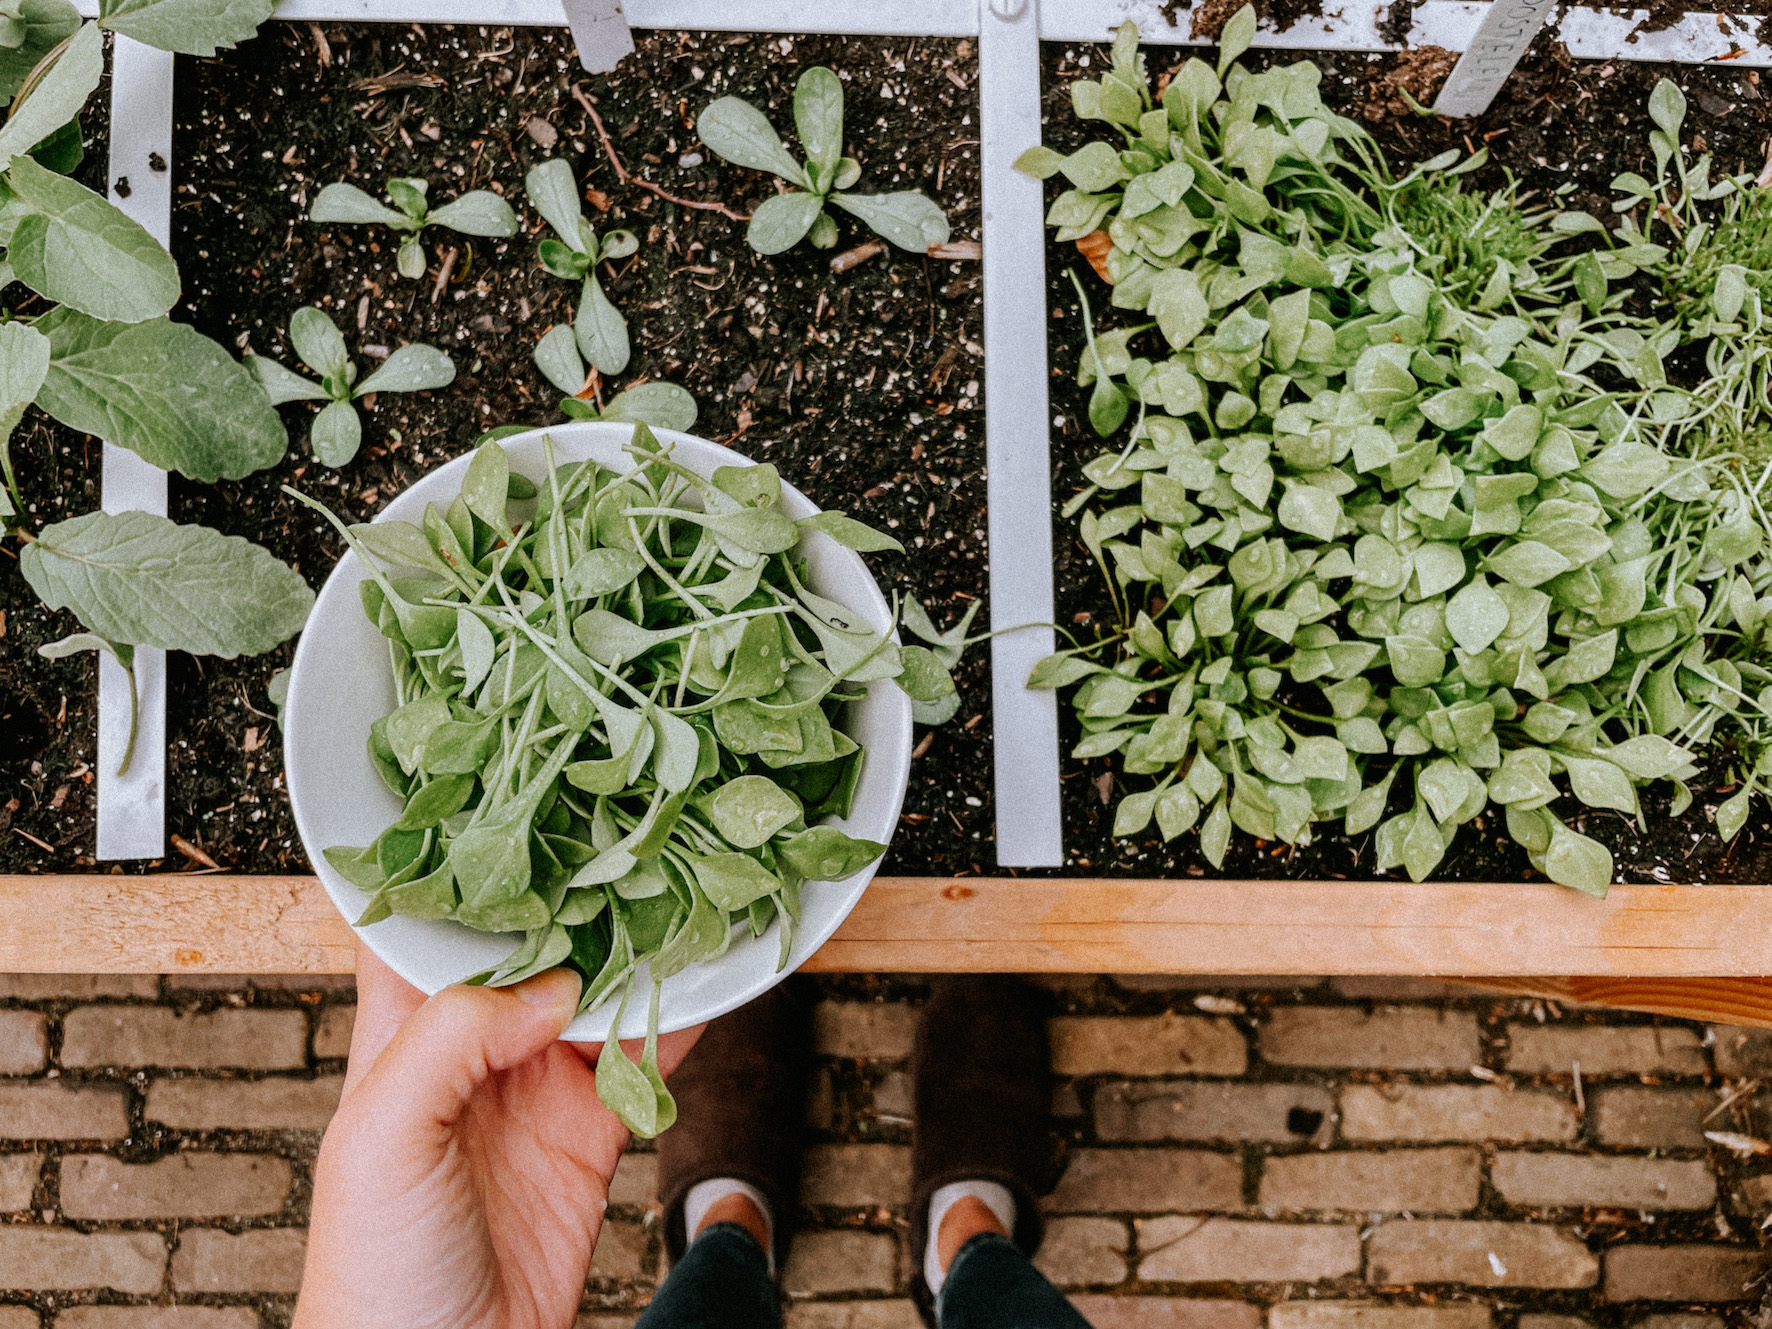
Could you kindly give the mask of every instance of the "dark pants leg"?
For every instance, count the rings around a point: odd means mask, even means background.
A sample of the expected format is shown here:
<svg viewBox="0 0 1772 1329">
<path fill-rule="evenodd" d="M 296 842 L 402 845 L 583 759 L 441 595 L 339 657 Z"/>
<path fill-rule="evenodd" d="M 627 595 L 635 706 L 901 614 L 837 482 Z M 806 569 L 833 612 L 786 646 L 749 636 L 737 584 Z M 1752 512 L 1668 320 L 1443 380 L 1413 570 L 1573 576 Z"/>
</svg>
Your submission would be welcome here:
<svg viewBox="0 0 1772 1329">
<path fill-rule="evenodd" d="M 1087 1322 L 1017 1246 L 1000 1234 L 986 1233 L 971 1237 L 955 1256 L 937 1302 L 937 1319 L 941 1329 L 1090 1329 Z"/>
<path fill-rule="evenodd" d="M 782 1323 L 776 1291 L 770 1278 L 764 1252 L 754 1238 L 738 1224 L 718 1223 L 701 1232 L 671 1269 L 663 1285 L 636 1322 L 635 1329 L 780 1329 Z"/>
</svg>

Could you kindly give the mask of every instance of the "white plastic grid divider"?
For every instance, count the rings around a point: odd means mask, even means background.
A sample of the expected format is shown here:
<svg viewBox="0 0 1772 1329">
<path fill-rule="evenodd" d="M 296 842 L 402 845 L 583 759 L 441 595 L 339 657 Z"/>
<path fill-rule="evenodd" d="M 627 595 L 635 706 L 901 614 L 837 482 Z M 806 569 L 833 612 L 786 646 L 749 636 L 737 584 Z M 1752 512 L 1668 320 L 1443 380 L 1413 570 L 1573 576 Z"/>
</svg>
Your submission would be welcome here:
<svg viewBox="0 0 1772 1329">
<path fill-rule="evenodd" d="M 1195 45 L 1188 10 L 1166 12 L 1160 0 L 969 0 L 845 0 L 840 4 L 790 0 L 495 0 L 280 0 L 276 19 L 565 27 L 595 37 L 587 65 L 602 68 L 628 37 L 620 25 L 660 29 L 980 38 L 981 160 L 984 230 L 986 433 L 993 625 L 1049 623 L 1053 610 L 1042 199 L 1040 187 L 1012 172 L 1013 158 L 1040 138 L 1040 41 L 1102 42 L 1128 18 L 1151 44 Z M 1009 867 L 1061 864 L 1056 699 L 1022 687 L 1029 665 L 1052 646 L 1052 630 L 1032 627 L 993 640 L 998 860 Z M 1520 11 L 1549 9 L 1543 0 L 1428 0 L 1415 9 L 1405 42 L 1381 34 L 1377 0 L 1353 0 L 1333 15 L 1302 20 L 1279 32 L 1262 24 L 1255 46 L 1291 50 L 1394 50 L 1429 45 L 1482 55 L 1463 84 L 1455 77 L 1439 108 L 1467 115 L 1483 110 L 1531 39 Z M 165 665 L 162 651 L 137 651 L 140 720 L 135 756 L 126 778 L 115 774 L 128 724 L 127 679 L 111 661 L 101 659 L 97 853 L 100 858 L 157 857 L 164 853 Z M 173 57 L 118 37 L 113 51 L 110 189 L 114 201 L 165 242 L 169 237 L 172 173 L 146 164 L 153 152 L 170 168 Z M 1575 56 L 1772 67 L 1772 50 L 1753 37 L 1749 20 L 1695 12 L 1660 33 L 1636 33 L 1648 13 L 1570 7 L 1558 22 L 1558 34 Z M 104 445 L 103 505 L 166 512 L 166 476 L 127 451 Z M 84 17 L 97 17 L 97 0 L 75 0 Z M 1506 62 L 1491 38 L 1516 48 Z M 994 557 L 1012 544 L 1013 559 Z"/>
<path fill-rule="evenodd" d="M 131 715 L 129 678 L 109 654 L 100 654 L 97 778 L 96 855 L 102 859 L 159 857 L 165 845 L 166 659 L 164 650 L 140 647 L 135 654 L 137 734 L 127 773 L 117 774 L 127 747 Z M 108 184 L 111 201 L 164 244 L 170 241 L 173 55 L 118 35 L 113 44 Z M 130 451 L 106 442 L 102 450 L 101 501 L 105 512 L 140 510 L 167 515 L 168 475 Z"/>
</svg>

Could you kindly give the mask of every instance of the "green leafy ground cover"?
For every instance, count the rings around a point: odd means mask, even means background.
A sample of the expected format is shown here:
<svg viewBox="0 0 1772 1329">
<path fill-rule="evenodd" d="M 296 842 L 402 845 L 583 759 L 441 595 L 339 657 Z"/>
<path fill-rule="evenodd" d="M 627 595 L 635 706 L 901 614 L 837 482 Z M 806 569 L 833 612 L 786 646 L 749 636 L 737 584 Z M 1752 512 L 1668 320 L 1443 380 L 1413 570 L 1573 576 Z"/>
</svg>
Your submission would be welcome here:
<svg viewBox="0 0 1772 1329">
<path fill-rule="evenodd" d="M 1508 189 L 1488 199 L 1462 192 L 1459 176 L 1481 162 L 1452 151 L 1397 179 L 1366 131 L 1323 106 L 1308 62 L 1251 72 L 1237 64 L 1255 24 L 1248 10 L 1228 25 L 1217 68 L 1192 59 L 1154 97 L 1131 24 L 1121 30 L 1107 76 L 1072 84 L 1073 110 L 1112 134 L 1069 155 L 1031 149 L 1021 168 L 1069 181 L 1048 214 L 1060 240 L 1106 239 L 1112 305 L 1137 320 L 1089 337 L 1078 370 L 1095 432 L 1114 443 L 1086 466 L 1080 534 L 1106 579 L 1118 625 L 1041 663 L 1032 685 L 1070 688 L 1083 733 L 1077 758 L 1117 754 L 1128 786 L 1115 809 L 1115 835 L 1198 830 L 1206 857 L 1221 863 L 1233 826 L 1261 839 L 1307 844 L 1318 821 L 1376 833 L 1377 866 L 1430 875 L 1463 825 L 1494 803 L 1537 869 L 1571 886 L 1603 894 L 1614 874 L 1609 852 L 1557 814 L 1572 802 L 1640 817 L 1639 786 L 1670 779 L 1682 811 L 1695 750 L 1727 731 L 1744 757 L 1743 786 L 1718 812 L 1719 831 L 1732 836 L 1746 819 L 1772 693 L 1762 644 L 1772 585 L 1752 442 L 1763 435 L 1764 381 L 1753 382 L 1759 309 L 1754 273 L 1713 282 L 1699 268 L 1750 242 L 1758 188 L 1679 151 L 1680 94 L 1664 83 L 1652 101 L 1660 182 L 1620 180 L 1626 210 L 1656 189 L 1680 205 L 1658 235 L 1626 228 L 1615 239 L 1588 213 L 1530 210 Z M 1665 361 L 1694 341 L 1725 371 L 1685 386 L 1669 379 Z M 1673 309 L 1635 294 L 1658 281 L 1689 292 Z M 1715 229 L 1698 220 L 1712 202 L 1725 210 Z"/>
</svg>

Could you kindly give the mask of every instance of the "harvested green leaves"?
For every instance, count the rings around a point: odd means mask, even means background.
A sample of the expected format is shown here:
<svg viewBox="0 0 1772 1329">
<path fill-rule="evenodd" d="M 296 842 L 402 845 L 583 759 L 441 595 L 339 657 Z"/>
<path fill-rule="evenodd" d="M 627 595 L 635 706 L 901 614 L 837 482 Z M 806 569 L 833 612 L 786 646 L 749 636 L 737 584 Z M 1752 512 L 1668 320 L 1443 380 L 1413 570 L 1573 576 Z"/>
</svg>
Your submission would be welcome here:
<svg viewBox="0 0 1772 1329">
<path fill-rule="evenodd" d="M 1047 219 L 1068 240 L 1105 230 L 1113 304 L 1139 321 L 1088 337 L 1078 370 L 1094 428 L 1105 438 L 1133 421 L 1129 440 L 1087 464 L 1080 537 L 1107 580 L 1120 622 L 1113 634 L 1040 663 L 1029 686 L 1074 688 L 1082 759 L 1115 755 L 1135 785 L 1117 805 L 1113 834 L 1177 836 L 1198 823 L 1204 855 L 1221 864 L 1233 825 L 1260 839 L 1308 843 L 1315 821 L 1341 820 L 1349 836 L 1375 829 L 1377 867 L 1428 876 L 1464 825 L 1496 803 L 1536 867 L 1557 881 L 1603 895 L 1613 874 L 1609 853 L 1550 810 L 1560 798 L 1640 818 L 1638 785 L 1672 779 L 1676 811 L 1690 801 L 1691 756 L 1722 722 L 1767 716 L 1772 697 L 1762 638 L 1772 599 L 1760 486 L 1672 427 L 1692 405 L 1661 372 L 1679 329 L 1631 327 L 1607 281 L 1657 257 L 1651 248 L 1546 260 L 1555 242 L 1598 225 L 1583 214 L 1526 214 L 1507 193 L 1483 202 L 1462 195 L 1451 153 L 1396 181 L 1369 135 L 1323 107 L 1311 64 L 1247 72 L 1229 35 L 1217 70 L 1191 59 L 1154 104 L 1131 24 L 1124 26 L 1106 77 L 1072 85 L 1078 115 L 1108 121 L 1119 137 L 1065 156 L 1037 147 L 1019 163 L 1032 174 L 1068 178 Z"/>
<path fill-rule="evenodd" d="M 620 474 L 591 462 L 555 465 L 535 485 L 513 473 L 497 439 L 478 448 L 455 502 L 415 524 L 384 521 L 340 530 L 373 573 L 362 585 L 364 609 L 388 640 L 398 706 L 370 730 L 369 757 L 404 809 L 373 845 L 328 849 L 330 865 L 372 896 L 359 927 L 393 915 L 454 919 L 481 931 L 523 931 L 522 945 L 478 980 L 504 984 L 566 962 L 584 974 L 586 1010 L 623 991 L 646 959 L 655 984 L 693 964 L 723 956 L 736 926 L 757 936 L 776 923 L 785 965 L 807 882 L 842 880 L 875 861 L 885 846 L 852 838 L 819 819 L 848 812 L 865 755 L 836 723 L 840 706 L 869 680 L 906 677 L 905 652 L 853 611 L 811 591 L 795 548 L 809 529 L 864 550 L 898 546 L 859 524 L 829 513 L 797 522 L 783 512 L 781 479 L 770 465 L 720 468 L 707 478 L 681 466 L 641 423 L 627 446 L 637 468 Z M 609 1038 L 599 1070 L 600 1093 L 636 1133 L 655 1134 L 672 1116 L 649 1036 L 647 1058 L 635 1068 Z"/>
</svg>

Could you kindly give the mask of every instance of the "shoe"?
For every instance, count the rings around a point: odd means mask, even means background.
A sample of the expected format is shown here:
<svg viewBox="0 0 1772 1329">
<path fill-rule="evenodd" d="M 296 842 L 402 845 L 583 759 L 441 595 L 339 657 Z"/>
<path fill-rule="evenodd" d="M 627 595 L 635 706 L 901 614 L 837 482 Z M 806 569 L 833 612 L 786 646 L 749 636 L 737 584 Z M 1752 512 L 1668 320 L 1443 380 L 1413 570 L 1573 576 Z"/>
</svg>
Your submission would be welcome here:
<svg viewBox="0 0 1772 1329">
<path fill-rule="evenodd" d="M 784 982 L 747 1005 L 713 1020 L 669 1082 L 679 1110 L 676 1124 L 658 1138 L 659 1183 L 665 1247 L 673 1264 L 689 1245 L 684 1218 L 684 1199 L 696 1183 L 730 1177 L 756 1187 L 769 1202 L 777 1268 L 784 1263 L 798 1191 L 801 1136 L 811 1061 L 810 1010 L 795 984 Z"/>
<path fill-rule="evenodd" d="M 911 1294 L 927 1324 L 933 1324 L 933 1296 L 921 1268 L 928 1238 L 929 1199 L 944 1184 L 977 1180 L 997 1182 L 1009 1190 L 1016 1204 L 1015 1243 L 1031 1257 L 1044 1231 L 1037 1198 L 1052 1184 L 1054 1156 L 1051 1132 L 1051 1069 L 1045 1024 L 1031 990 L 1017 979 L 992 974 L 938 978 L 917 1027 L 913 1051 L 914 1106 L 910 1254 L 915 1267 Z"/>
</svg>

